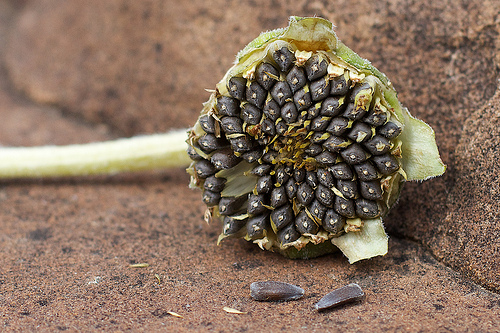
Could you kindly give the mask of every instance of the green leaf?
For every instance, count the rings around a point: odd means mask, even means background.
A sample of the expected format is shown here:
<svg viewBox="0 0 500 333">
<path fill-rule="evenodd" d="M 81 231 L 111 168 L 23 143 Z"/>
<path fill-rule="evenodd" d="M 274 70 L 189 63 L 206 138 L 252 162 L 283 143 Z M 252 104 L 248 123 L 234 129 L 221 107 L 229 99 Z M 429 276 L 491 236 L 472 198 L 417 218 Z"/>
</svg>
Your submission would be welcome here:
<svg viewBox="0 0 500 333">
<path fill-rule="evenodd" d="M 360 231 L 353 232 L 349 232 L 337 238 L 332 238 L 332 243 L 339 248 L 348 259 L 351 264 L 363 259 L 368 259 L 377 256 L 382 256 L 388 253 L 388 237 L 383 226 L 382 221 L 379 217 L 378 219 L 366 220 L 364 221 L 364 225 Z"/>
<path fill-rule="evenodd" d="M 439 155 L 434 132 L 431 127 L 424 122 L 411 116 L 407 109 L 403 107 L 404 128 L 398 139 L 403 141 L 402 152 L 402 160 L 403 168 L 407 176 L 407 180 L 424 180 L 441 175 L 445 172 L 446 168 Z"/>
</svg>

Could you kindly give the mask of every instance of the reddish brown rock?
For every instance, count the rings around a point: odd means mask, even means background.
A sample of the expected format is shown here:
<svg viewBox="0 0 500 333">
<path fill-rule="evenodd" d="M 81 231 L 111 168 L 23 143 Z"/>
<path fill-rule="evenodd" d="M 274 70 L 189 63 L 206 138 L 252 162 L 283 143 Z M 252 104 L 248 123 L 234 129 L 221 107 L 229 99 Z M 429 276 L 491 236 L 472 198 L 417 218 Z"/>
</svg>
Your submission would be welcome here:
<svg viewBox="0 0 500 333">
<path fill-rule="evenodd" d="M 444 220 L 438 225 L 433 226 L 427 242 L 438 258 L 468 276 L 495 290 L 500 290 L 500 271 L 499 267 L 500 259 L 500 212 L 499 208 L 500 200 L 500 166 L 498 157 L 500 153 L 500 90 L 488 103 L 485 107 L 475 112 L 465 124 L 462 139 L 456 150 L 456 174 L 455 185 L 448 195 L 447 205 L 448 211 Z M 423 233 L 420 237 L 424 238 Z"/>
</svg>

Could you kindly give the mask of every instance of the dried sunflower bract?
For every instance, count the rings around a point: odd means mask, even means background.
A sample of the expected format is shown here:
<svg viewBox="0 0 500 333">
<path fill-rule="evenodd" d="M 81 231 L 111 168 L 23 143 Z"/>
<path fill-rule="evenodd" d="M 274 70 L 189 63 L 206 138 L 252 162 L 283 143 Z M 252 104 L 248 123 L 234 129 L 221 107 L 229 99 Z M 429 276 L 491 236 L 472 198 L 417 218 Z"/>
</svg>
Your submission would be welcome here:
<svg viewBox="0 0 500 333">
<path fill-rule="evenodd" d="M 330 22 L 324 19 L 291 17 L 289 27 L 264 33 L 244 48 L 237 56 L 236 64 L 227 72 L 205 104 L 198 120 L 189 133 L 189 154 L 193 161 L 188 170 L 192 177 L 190 186 L 201 188 L 203 201 L 208 206 L 207 217 L 220 219 L 224 227 L 218 241 L 228 237 L 242 237 L 259 245 L 263 249 L 276 250 L 292 258 L 307 258 L 331 252 L 338 246 L 351 262 L 384 254 L 387 250 L 387 238 L 381 220 L 396 201 L 404 181 L 425 179 L 443 174 L 445 167 L 440 159 L 432 129 L 423 122 L 412 117 L 399 102 L 394 89 L 387 77 L 339 41 Z"/>
</svg>

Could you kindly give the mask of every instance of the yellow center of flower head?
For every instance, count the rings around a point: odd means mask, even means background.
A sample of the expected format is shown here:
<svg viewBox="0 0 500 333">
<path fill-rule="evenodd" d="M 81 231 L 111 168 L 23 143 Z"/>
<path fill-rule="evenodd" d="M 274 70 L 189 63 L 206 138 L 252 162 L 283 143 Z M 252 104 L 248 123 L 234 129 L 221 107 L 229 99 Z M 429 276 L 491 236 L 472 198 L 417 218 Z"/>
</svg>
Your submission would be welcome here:
<svg viewBox="0 0 500 333">
<path fill-rule="evenodd" d="M 384 75 L 338 42 L 328 23 L 320 19 L 292 20 L 288 29 L 263 34 L 238 54 L 238 62 L 228 72 L 205 106 L 189 140 L 190 146 L 192 185 L 203 188 L 203 199 L 212 215 L 224 218 L 224 230 L 219 239 L 227 237 L 243 237 L 267 248 L 287 249 L 290 245 L 300 250 L 309 242 L 317 244 L 330 239 L 346 253 L 347 246 L 335 241 L 336 237 L 363 230 L 363 223 L 378 219 L 377 236 L 381 227 L 380 219 L 396 201 L 401 181 L 411 172 L 410 179 L 420 179 L 445 171 L 438 155 L 429 173 L 419 161 L 426 148 L 435 158 L 437 150 L 432 134 L 427 125 L 413 118 L 398 102 L 393 89 Z M 417 132 L 425 134 L 424 145 L 412 144 L 413 137 L 403 133 L 403 124 L 418 127 Z M 354 260 L 383 253 L 387 242 L 382 229 L 381 249 L 369 249 L 367 254 L 345 254 Z M 355 241 L 364 246 L 369 237 L 365 235 Z"/>
</svg>

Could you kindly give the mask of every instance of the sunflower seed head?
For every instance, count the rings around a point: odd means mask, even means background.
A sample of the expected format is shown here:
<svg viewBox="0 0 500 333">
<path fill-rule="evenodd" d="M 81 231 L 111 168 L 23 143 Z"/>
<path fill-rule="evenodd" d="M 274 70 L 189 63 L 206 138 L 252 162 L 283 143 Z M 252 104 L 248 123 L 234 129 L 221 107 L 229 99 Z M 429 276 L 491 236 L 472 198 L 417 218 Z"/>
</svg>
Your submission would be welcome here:
<svg viewBox="0 0 500 333">
<path fill-rule="evenodd" d="M 405 125 L 399 101 L 386 99 L 387 94 L 392 88 L 385 76 L 372 67 L 362 68 L 340 57 L 334 50 L 338 46 L 333 34 L 331 47 L 308 40 L 291 28 L 290 34 L 297 33 L 297 37 L 259 39 L 253 42 L 238 55 L 239 62 L 228 72 L 208 101 L 190 135 L 188 153 L 194 161 L 188 170 L 192 176 L 192 185 L 203 188 L 203 199 L 213 216 L 223 216 L 223 232 L 219 238 L 232 237 L 244 237 L 257 243 L 263 248 L 284 251 L 292 246 L 299 250 L 309 243 L 316 244 L 363 229 L 363 221 L 381 218 L 395 201 L 394 196 L 406 174 L 402 169 L 405 145 L 401 138 Z M 294 23 L 305 29 L 313 29 L 299 20 Z M 361 221 L 360 225 L 352 226 L 353 221 Z"/>
</svg>

